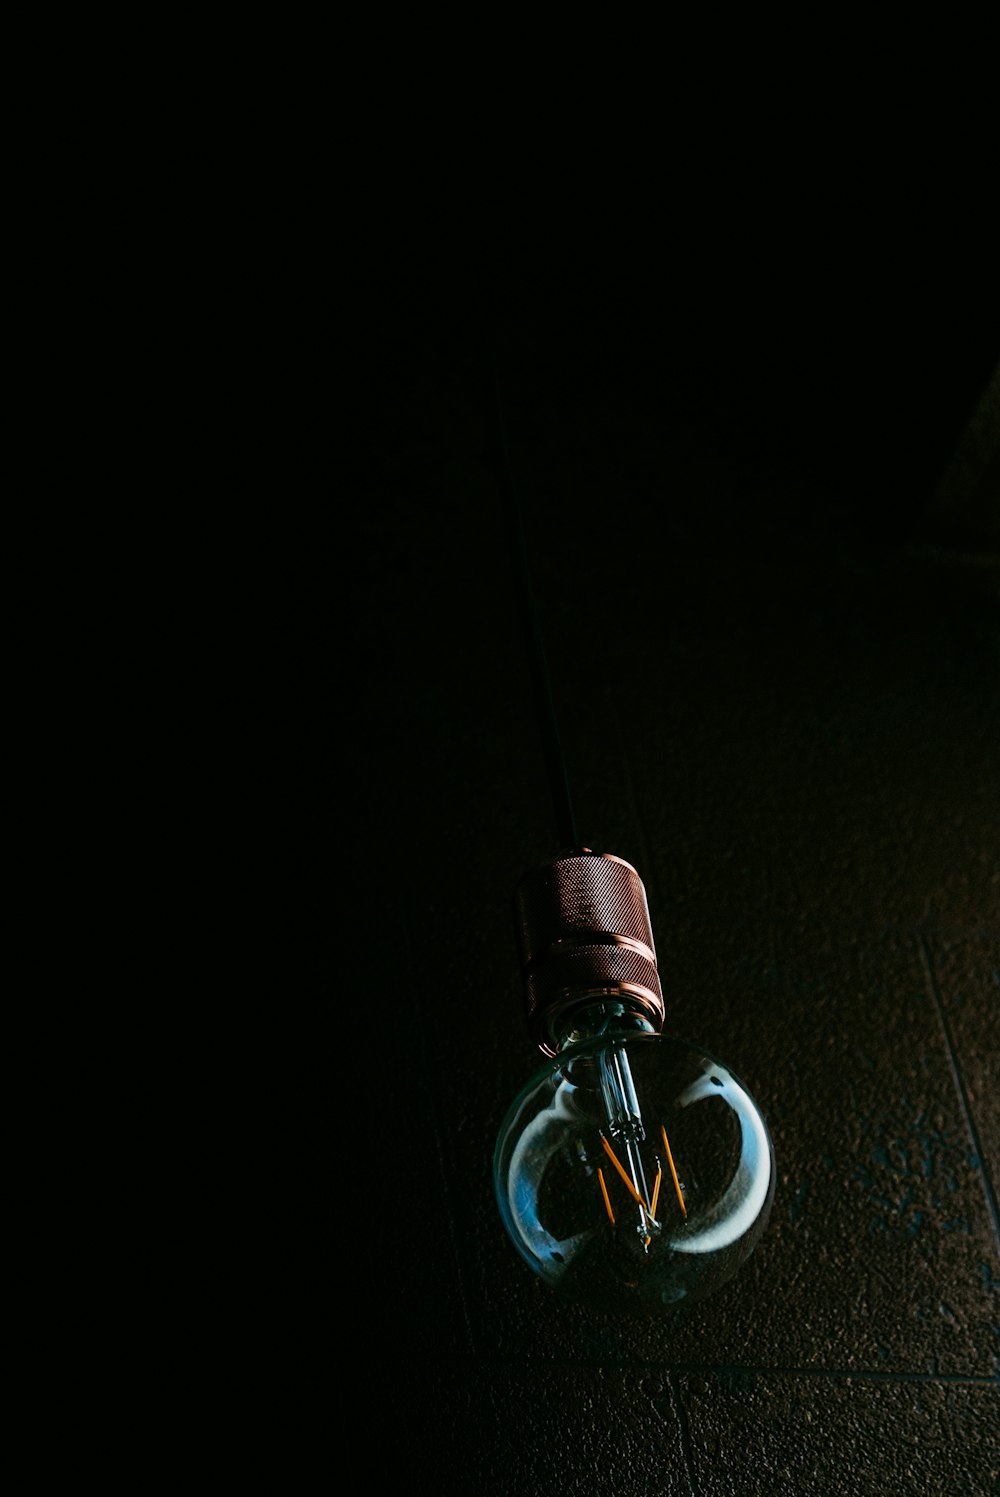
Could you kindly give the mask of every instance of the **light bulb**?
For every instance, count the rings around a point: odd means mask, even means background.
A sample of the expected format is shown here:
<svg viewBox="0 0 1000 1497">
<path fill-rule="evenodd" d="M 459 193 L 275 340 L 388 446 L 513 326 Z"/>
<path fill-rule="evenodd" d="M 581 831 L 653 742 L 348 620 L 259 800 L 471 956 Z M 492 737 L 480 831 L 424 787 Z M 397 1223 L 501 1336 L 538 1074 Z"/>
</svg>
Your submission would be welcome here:
<svg viewBox="0 0 1000 1497">
<path fill-rule="evenodd" d="M 604 1310 L 662 1314 L 703 1298 L 730 1280 L 757 1244 L 767 1222 L 774 1191 L 774 1154 L 766 1123 L 754 1099 L 729 1066 L 693 1044 L 662 1034 L 664 1010 L 644 889 L 636 870 L 622 860 L 585 849 L 556 857 L 523 880 L 517 896 L 519 939 L 533 1036 L 548 1059 L 519 1093 L 500 1128 L 494 1159 L 494 1181 L 501 1217 L 518 1251 L 536 1273 L 560 1293 Z"/>
</svg>

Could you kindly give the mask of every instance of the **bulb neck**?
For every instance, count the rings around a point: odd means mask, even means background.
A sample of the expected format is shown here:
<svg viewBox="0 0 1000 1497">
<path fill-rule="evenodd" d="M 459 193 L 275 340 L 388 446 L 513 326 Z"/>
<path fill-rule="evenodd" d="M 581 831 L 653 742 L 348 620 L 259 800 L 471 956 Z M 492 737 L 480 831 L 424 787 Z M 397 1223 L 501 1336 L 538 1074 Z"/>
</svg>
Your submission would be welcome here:
<svg viewBox="0 0 1000 1497">
<path fill-rule="evenodd" d="M 620 858 L 583 848 L 559 854 L 524 876 L 515 895 L 516 930 L 531 1033 L 542 1053 L 553 1056 L 576 1038 L 608 1033 L 612 1029 L 658 1033 L 663 1025 L 665 1012 L 644 886 L 636 870 Z"/>
<path fill-rule="evenodd" d="M 592 1040 L 619 1038 L 626 1040 L 634 1034 L 654 1035 L 660 1032 L 644 1015 L 633 1011 L 620 1002 L 602 1000 L 578 1006 L 565 1016 L 564 1026 L 556 1036 L 555 1053 L 559 1054 Z"/>
</svg>

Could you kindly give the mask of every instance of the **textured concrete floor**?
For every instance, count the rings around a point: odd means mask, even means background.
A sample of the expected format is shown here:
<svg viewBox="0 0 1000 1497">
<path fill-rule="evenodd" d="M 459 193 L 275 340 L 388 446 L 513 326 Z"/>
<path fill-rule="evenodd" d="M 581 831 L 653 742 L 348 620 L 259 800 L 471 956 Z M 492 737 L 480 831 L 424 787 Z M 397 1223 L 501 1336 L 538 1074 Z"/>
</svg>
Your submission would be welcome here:
<svg viewBox="0 0 1000 1497">
<path fill-rule="evenodd" d="M 755 391 L 752 368 L 720 351 L 697 368 L 632 326 L 573 341 L 532 320 L 504 327 L 501 348 L 511 451 L 581 841 L 632 861 L 646 884 L 671 1029 L 729 1059 L 761 1102 L 774 1136 L 779 1183 L 769 1231 L 739 1278 L 676 1325 L 617 1321 L 558 1302 L 515 1255 L 493 1207 L 490 1154 L 505 1107 L 538 1061 L 526 1037 L 510 903 L 519 876 L 555 849 L 552 813 L 526 671 L 480 366 L 462 339 L 402 328 L 367 440 L 373 501 L 348 538 L 362 559 L 350 646 L 363 655 L 362 679 L 340 701 L 359 748 L 360 795 L 379 861 L 371 941 L 387 1108 L 379 1141 L 390 1253 L 369 1290 L 378 1305 L 369 1387 L 389 1416 L 387 1441 L 367 1451 L 365 1480 L 406 1467 L 422 1490 L 476 1494 L 828 1494 L 832 1497 L 984 1497 L 1000 1489 L 1000 1112 L 996 1092 L 1000 990 L 1000 599 L 989 534 L 956 537 L 967 565 L 946 567 L 947 523 L 922 547 L 920 518 L 971 394 L 960 389 L 938 423 L 877 401 L 872 377 L 852 418 L 845 361 L 814 372 L 837 416 L 819 413 L 784 371 Z"/>
</svg>

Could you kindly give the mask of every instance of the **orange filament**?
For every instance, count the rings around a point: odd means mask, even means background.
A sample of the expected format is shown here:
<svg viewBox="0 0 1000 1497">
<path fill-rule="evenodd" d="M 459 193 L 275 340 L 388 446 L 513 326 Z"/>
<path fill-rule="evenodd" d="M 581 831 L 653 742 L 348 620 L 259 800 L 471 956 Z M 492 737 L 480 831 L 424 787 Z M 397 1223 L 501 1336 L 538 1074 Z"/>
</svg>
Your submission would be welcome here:
<svg viewBox="0 0 1000 1497">
<path fill-rule="evenodd" d="M 602 1143 L 605 1150 L 630 1193 L 643 1212 L 653 1221 L 652 1215 L 611 1148 L 606 1138 L 602 1137 Z"/>
<path fill-rule="evenodd" d="M 607 1213 L 612 1225 L 615 1225 L 615 1219 L 609 1198 L 602 1170 L 598 1168 L 598 1174 L 599 1182 Z"/>
<path fill-rule="evenodd" d="M 678 1201 L 685 1219 L 687 1212 L 681 1189 L 664 1126 L 661 1123 L 661 1133 L 665 1148 L 667 1160 L 673 1181 Z"/>
<path fill-rule="evenodd" d="M 658 1167 L 657 1174 L 655 1181 L 650 1210 L 651 1217 L 655 1218 L 659 1192 L 662 1178 L 662 1167 Z"/>
</svg>

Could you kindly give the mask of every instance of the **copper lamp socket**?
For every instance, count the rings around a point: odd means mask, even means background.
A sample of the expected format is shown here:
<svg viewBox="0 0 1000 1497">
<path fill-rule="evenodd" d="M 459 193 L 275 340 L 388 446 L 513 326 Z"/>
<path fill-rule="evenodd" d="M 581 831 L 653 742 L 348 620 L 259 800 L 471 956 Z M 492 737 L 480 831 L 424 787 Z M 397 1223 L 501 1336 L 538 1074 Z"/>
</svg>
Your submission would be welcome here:
<svg viewBox="0 0 1000 1497">
<path fill-rule="evenodd" d="M 662 1028 L 665 1012 L 644 886 L 635 868 L 617 856 L 580 849 L 557 855 L 524 876 L 515 895 L 517 937 L 532 1037 L 545 1054 L 554 1056 L 574 1010 L 603 997 L 650 1024 L 657 1033 Z"/>
</svg>

